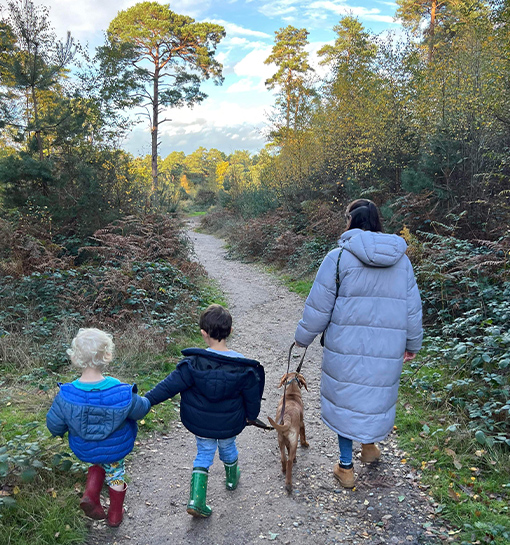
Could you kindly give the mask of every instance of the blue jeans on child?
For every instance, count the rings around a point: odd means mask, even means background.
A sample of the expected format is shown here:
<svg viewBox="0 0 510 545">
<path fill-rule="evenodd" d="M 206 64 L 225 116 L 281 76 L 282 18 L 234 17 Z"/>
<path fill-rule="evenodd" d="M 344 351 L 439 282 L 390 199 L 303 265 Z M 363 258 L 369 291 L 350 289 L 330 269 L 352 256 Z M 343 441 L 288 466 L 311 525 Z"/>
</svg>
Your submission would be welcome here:
<svg viewBox="0 0 510 545">
<path fill-rule="evenodd" d="M 197 450 L 197 455 L 194 461 L 193 466 L 194 468 L 199 467 L 207 469 L 212 465 L 217 448 L 218 448 L 220 460 L 225 463 L 230 464 L 234 462 L 238 459 L 238 452 L 235 441 L 237 437 L 233 437 L 225 439 L 213 439 L 196 436 Z"/>
<path fill-rule="evenodd" d="M 352 440 L 339 435 L 338 436 L 338 441 L 340 453 L 340 464 L 345 465 L 350 465 L 352 462 Z"/>
</svg>

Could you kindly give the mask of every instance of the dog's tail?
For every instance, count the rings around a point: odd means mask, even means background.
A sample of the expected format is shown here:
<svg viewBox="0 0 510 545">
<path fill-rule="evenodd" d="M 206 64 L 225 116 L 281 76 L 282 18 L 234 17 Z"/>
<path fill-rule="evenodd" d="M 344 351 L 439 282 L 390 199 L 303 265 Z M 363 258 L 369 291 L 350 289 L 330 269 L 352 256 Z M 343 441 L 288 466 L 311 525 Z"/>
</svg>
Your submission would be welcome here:
<svg viewBox="0 0 510 545">
<path fill-rule="evenodd" d="M 290 423 L 288 423 L 281 425 L 276 423 L 272 418 L 268 416 L 268 419 L 271 425 L 272 426 L 279 432 L 287 432 L 290 428 L 291 427 Z"/>
</svg>

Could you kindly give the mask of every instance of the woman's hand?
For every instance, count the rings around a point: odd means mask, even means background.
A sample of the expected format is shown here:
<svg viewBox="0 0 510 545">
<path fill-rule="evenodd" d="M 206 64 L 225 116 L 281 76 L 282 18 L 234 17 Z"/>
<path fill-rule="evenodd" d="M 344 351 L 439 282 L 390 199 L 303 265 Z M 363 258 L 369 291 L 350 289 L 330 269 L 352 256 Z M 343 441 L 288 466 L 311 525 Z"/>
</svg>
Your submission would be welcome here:
<svg viewBox="0 0 510 545">
<path fill-rule="evenodd" d="M 301 348 L 305 348 L 307 347 L 301 344 L 296 341 L 295 342 L 295 346 Z"/>
<path fill-rule="evenodd" d="M 405 363 L 412 360 L 416 357 L 416 353 L 413 353 L 406 350 L 404 354 L 403 364 L 404 363 Z"/>
</svg>

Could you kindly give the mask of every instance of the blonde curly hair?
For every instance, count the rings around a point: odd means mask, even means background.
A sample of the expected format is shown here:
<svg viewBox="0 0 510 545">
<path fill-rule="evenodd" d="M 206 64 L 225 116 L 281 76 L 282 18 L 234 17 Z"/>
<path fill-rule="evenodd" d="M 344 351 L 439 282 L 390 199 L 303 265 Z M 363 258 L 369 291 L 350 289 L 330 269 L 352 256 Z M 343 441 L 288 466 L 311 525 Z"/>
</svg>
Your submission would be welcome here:
<svg viewBox="0 0 510 545">
<path fill-rule="evenodd" d="M 115 348 L 112 335 L 100 330 L 96 328 L 81 328 L 71 344 L 71 348 L 66 351 L 69 356 L 73 365 L 81 369 L 92 368 L 100 368 L 109 363 L 113 358 L 113 353 Z"/>
</svg>

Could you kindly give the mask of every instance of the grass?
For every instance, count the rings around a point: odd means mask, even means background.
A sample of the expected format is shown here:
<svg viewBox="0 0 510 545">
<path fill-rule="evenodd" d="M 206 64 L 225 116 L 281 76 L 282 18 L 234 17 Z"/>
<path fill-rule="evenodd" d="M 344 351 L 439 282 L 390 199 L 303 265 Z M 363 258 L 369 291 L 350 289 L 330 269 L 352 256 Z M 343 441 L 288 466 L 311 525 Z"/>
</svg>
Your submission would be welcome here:
<svg viewBox="0 0 510 545">
<path fill-rule="evenodd" d="M 77 490 L 81 490 L 81 476 L 62 473 L 47 474 L 22 487 L 16 495 L 16 505 L 11 508 L 2 510 L 2 518 L 0 518 L 0 533 L 2 537 L 2 543 L 6 545 L 46 545 L 55 543 L 74 544 L 79 544 L 84 542 L 87 532 L 87 525 L 78 507 Z"/>
<path fill-rule="evenodd" d="M 510 543 L 510 451 L 500 444 L 489 447 L 481 445 L 475 440 L 473 430 L 469 429 L 469 422 L 465 415 L 444 401 L 439 394 L 448 381 L 448 373 L 443 373 L 442 368 L 434 363 L 421 368 L 416 375 L 404 373 L 399 396 L 396 424 L 399 444 L 406 452 L 402 463 L 412 466 L 418 473 L 422 484 L 435 503 L 436 513 L 457 527 L 456 541 L 463 543 L 486 543 L 504 545 Z M 434 377 L 435 383 L 425 377 Z M 421 388 L 421 384 L 426 384 L 426 389 Z M 420 358 L 427 358 L 426 352 Z M 416 368 L 420 363 L 412 363 Z"/>
<path fill-rule="evenodd" d="M 205 216 L 207 213 L 207 211 L 195 211 L 185 214 L 190 217 Z"/>
<path fill-rule="evenodd" d="M 298 294 L 303 297 L 306 297 L 309 293 L 313 283 L 313 280 L 308 280 L 296 279 L 286 275 L 281 278 L 283 278 L 284 284 L 287 286 L 289 290 Z"/>
<path fill-rule="evenodd" d="M 77 494 L 84 479 L 84 466 L 77 459 L 69 459 L 67 443 L 58 438 L 52 438 L 45 427 L 45 416 L 50 403 L 51 394 L 35 388 L 29 384 L 25 386 L 19 382 L 4 391 L 5 395 L 0 398 L 0 444 L 9 452 L 9 466 L 17 466 L 2 481 L 0 500 L 16 500 L 13 506 L 0 508 L 0 534 L 4 545 L 13 545 L 67 543 L 82 543 L 87 532 L 85 519 L 79 514 Z"/>
</svg>

